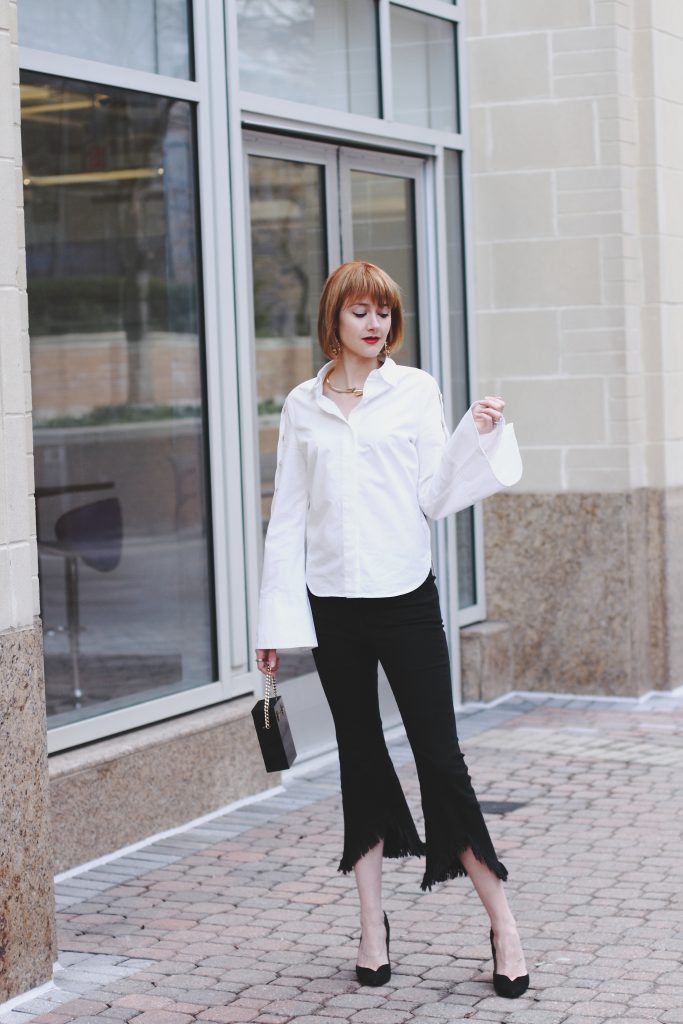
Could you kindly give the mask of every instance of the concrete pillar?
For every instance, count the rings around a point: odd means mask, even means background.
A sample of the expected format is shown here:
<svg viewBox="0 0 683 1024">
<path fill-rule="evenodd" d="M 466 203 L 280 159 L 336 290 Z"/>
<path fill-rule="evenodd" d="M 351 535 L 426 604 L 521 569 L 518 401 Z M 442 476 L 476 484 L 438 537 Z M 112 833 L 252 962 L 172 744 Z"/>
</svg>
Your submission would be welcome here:
<svg viewBox="0 0 683 1024">
<path fill-rule="evenodd" d="M 683 684 L 683 361 L 680 339 L 683 322 L 683 217 L 680 200 L 683 181 L 683 14 L 679 0 L 567 0 L 559 5 L 530 0 L 483 0 L 470 4 L 468 51 L 476 271 L 476 320 L 481 392 L 504 394 L 523 449 L 525 473 L 519 487 L 484 504 L 488 617 L 512 623 L 517 688 L 634 694 Z"/>
<path fill-rule="evenodd" d="M 49 820 L 46 731 L 41 625 L 38 615 L 37 561 L 32 454 L 31 398 L 23 214 L 16 15 L 16 0 L 0 0 L 0 963 L 0 1003 L 51 978 L 56 953 L 54 902 Z"/>
</svg>

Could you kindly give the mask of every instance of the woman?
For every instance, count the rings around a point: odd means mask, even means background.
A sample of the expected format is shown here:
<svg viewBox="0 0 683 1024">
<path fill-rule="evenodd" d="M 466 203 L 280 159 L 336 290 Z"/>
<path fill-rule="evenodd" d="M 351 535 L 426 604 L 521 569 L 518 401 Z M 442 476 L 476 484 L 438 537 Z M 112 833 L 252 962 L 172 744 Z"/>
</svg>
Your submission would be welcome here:
<svg viewBox="0 0 683 1024">
<path fill-rule="evenodd" d="M 389 924 L 381 904 L 382 858 L 427 854 L 422 888 L 467 873 L 490 916 L 496 992 L 513 999 L 527 989 L 528 981 L 520 939 L 502 885 L 508 873 L 496 856 L 459 747 L 452 699 L 449 658 L 431 560 L 429 519 L 444 517 L 519 480 L 522 466 L 512 425 L 504 426 L 504 399 L 491 395 L 474 403 L 451 437 L 446 426 L 437 381 L 422 369 L 398 365 L 391 357 L 403 340 L 403 314 L 398 285 L 376 265 L 358 260 L 341 265 L 326 281 L 320 301 L 317 338 L 330 361 L 313 378 L 292 389 L 282 409 L 271 519 L 266 538 L 258 623 L 256 660 L 261 672 L 278 671 L 278 648 L 310 647 L 335 724 L 339 752 L 344 823 L 344 848 L 339 871 L 354 870 L 360 901 L 361 940 L 356 969 L 361 984 L 380 985 L 389 979 Z M 397 702 L 416 761 L 425 821 L 425 843 L 420 839 L 384 741 L 377 697 L 378 661 L 383 665 Z"/>
</svg>

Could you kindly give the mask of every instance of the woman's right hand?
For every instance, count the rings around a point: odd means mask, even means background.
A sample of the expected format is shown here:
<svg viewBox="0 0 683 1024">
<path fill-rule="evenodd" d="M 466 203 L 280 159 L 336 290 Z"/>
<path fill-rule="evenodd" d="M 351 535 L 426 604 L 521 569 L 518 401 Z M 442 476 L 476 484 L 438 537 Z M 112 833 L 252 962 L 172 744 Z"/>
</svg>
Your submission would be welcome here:
<svg viewBox="0 0 683 1024">
<path fill-rule="evenodd" d="M 257 667 L 264 675 L 271 671 L 274 675 L 278 671 L 280 658 L 279 660 L 276 649 L 256 649 L 256 657 Z"/>
</svg>

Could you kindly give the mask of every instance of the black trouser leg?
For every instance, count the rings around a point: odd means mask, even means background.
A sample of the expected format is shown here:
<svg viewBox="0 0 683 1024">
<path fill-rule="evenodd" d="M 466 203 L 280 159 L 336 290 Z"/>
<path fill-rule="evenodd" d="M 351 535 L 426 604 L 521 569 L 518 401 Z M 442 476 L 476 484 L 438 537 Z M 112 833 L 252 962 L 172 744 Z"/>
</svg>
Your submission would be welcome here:
<svg viewBox="0 0 683 1024">
<path fill-rule="evenodd" d="M 312 653 L 334 721 L 339 754 L 344 826 L 344 849 L 338 870 L 349 872 L 357 860 L 383 839 L 385 857 L 403 857 L 424 852 L 425 847 L 420 839 L 384 739 L 378 700 L 378 658 L 371 646 L 359 634 L 351 608 L 344 598 L 317 598 L 311 594 L 311 602 L 319 645 Z"/>
<path fill-rule="evenodd" d="M 458 741 L 452 695 L 449 656 L 434 578 L 431 574 L 423 584 L 411 593 L 389 598 L 350 599 L 309 595 L 319 643 L 313 654 L 335 724 L 339 750 L 345 830 L 344 852 L 339 870 L 346 871 L 381 838 L 385 839 L 384 856 L 401 856 L 426 852 L 426 868 L 421 887 L 427 890 L 436 882 L 465 874 L 460 855 L 468 848 L 502 880 L 508 873 L 496 856 Z M 426 845 L 420 840 L 384 741 L 377 697 L 377 660 L 382 662 L 399 708 L 416 763 L 425 822 Z"/>
<path fill-rule="evenodd" d="M 508 873 L 497 857 L 459 745 L 453 703 L 449 653 L 434 579 L 432 574 L 413 594 L 390 599 L 375 624 L 375 637 L 380 659 L 395 697 L 416 762 L 425 822 L 426 866 L 421 888 L 430 888 L 436 882 L 466 874 L 460 856 L 468 848 L 500 878 L 505 879 Z"/>
</svg>

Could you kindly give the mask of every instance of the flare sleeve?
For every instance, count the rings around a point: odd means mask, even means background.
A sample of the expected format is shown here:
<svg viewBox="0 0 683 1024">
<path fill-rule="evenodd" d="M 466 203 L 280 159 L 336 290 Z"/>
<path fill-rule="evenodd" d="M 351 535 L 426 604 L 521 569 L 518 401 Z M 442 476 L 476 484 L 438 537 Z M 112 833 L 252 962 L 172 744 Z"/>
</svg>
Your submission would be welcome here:
<svg viewBox="0 0 683 1024">
<path fill-rule="evenodd" d="M 489 434 L 479 434 L 471 406 L 451 435 L 446 425 L 441 393 L 435 380 L 432 400 L 427 403 L 417 440 L 419 467 L 418 498 L 423 514 L 432 519 L 438 519 L 457 512 L 497 492 L 518 482 L 522 474 L 522 462 L 512 422 L 506 425 L 503 417 Z"/>
<path fill-rule="evenodd" d="M 317 647 L 317 640 L 306 587 L 305 568 L 305 541 L 308 498 L 306 456 L 303 448 L 298 445 L 291 409 L 286 401 L 281 414 L 271 514 L 265 541 L 255 647 L 264 649 L 281 648 Z"/>
</svg>

